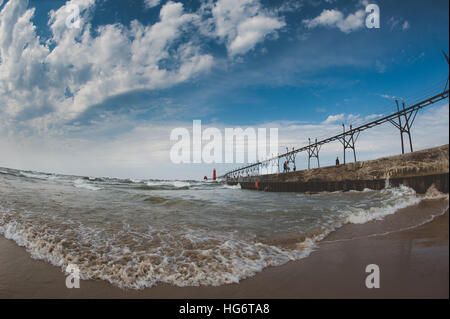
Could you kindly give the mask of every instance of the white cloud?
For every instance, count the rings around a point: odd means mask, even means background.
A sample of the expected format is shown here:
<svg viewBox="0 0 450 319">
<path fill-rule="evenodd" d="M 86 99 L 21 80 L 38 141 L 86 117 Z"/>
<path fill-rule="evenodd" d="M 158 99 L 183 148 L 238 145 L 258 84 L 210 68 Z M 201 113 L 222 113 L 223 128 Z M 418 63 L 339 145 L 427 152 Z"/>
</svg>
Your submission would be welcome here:
<svg viewBox="0 0 450 319">
<path fill-rule="evenodd" d="M 48 40 L 38 38 L 33 22 L 34 8 L 28 8 L 29 0 L 17 0 L 5 3 L 0 13 L 0 100 L 4 106 L 1 111 L 0 125 L 8 125 L 19 120 L 38 130 L 47 130 L 51 126 L 74 118 L 92 106 L 110 97 L 136 90 L 154 90 L 169 87 L 208 71 L 213 65 L 213 55 L 202 52 L 201 46 L 185 34 L 199 28 L 203 34 L 224 41 L 231 57 L 251 50 L 267 36 L 284 26 L 282 19 L 266 12 L 257 0 L 208 2 L 196 13 L 186 13 L 182 4 L 170 1 L 161 6 L 159 20 L 152 25 L 144 25 L 135 20 L 128 27 L 121 24 L 111 24 L 98 27 L 93 35 L 91 21 L 96 4 L 95 0 L 70 0 L 58 9 L 50 11 L 48 24 L 52 35 Z M 72 4 L 78 5 L 80 12 L 80 28 L 68 28 L 65 23 L 69 14 L 66 10 Z M 209 19 L 204 18 L 207 12 L 211 13 Z"/>
<path fill-rule="evenodd" d="M 407 30 L 410 28 L 410 23 L 406 20 L 400 17 L 396 17 L 392 16 L 393 17 L 389 18 L 388 23 L 387 23 L 391 31 L 398 30 L 406 31 Z"/>
<path fill-rule="evenodd" d="M 324 124 L 330 124 L 338 122 L 342 122 L 344 120 L 345 116 L 346 115 L 342 113 L 342 114 L 333 115 L 329 115 L 327 119 L 323 122 L 321 123 Z"/>
<path fill-rule="evenodd" d="M 134 20 L 129 28 L 119 24 L 106 25 L 98 28 L 96 36 L 91 36 L 90 13 L 95 5 L 95 0 L 73 0 L 55 11 L 51 11 L 49 25 L 53 36 L 43 45 L 36 33 L 32 20 L 34 9 L 27 9 L 27 0 L 19 0 L 6 3 L 0 14 L 0 99 L 5 106 L 3 110 L 5 116 L 13 118 L 27 115 L 32 119 L 29 124 L 44 129 L 51 123 L 64 121 L 73 118 L 91 106 L 101 102 L 108 97 L 138 89 L 155 89 L 168 87 L 187 80 L 211 68 L 213 60 L 212 55 L 200 53 L 200 48 L 188 41 L 181 42 L 182 30 L 199 17 L 195 14 L 185 13 L 182 3 L 167 2 L 161 9 L 159 21 L 147 27 Z M 65 24 L 68 14 L 65 8 L 71 4 L 79 5 L 81 16 L 81 28 L 68 28 Z M 166 69 L 159 65 L 162 60 L 170 60 L 176 68 Z"/>
<path fill-rule="evenodd" d="M 296 0 L 284 0 L 275 10 L 279 12 L 296 12 L 300 10 L 303 7 L 304 3 L 300 1 Z"/>
<path fill-rule="evenodd" d="M 380 94 L 379 96 L 386 99 L 393 100 L 397 99 L 400 97 L 393 96 L 386 94 Z"/>
<path fill-rule="evenodd" d="M 155 7 L 159 5 L 161 1 L 159 0 L 144 0 L 144 3 L 145 7 L 149 9 Z"/>
<path fill-rule="evenodd" d="M 336 27 L 341 31 L 345 33 L 349 33 L 356 30 L 363 28 L 364 24 L 365 14 L 365 10 L 358 10 L 354 13 L 350 14 L 345 17 L 341 11 L 334 9 L 330 10 L 324 10 L 320 15 L 313 19 L 306 19 L 302 21 L 309 29 L 315 28 L 320 26 L 331 27 Z"/>
<path fill-rule="evenodd" d="M 364 123 L 368 122 L 374 119 L 382 116 L 384 114 L 370 114 L 366 116 L 362 117 L 361 116 L 360 114 L 348 114 L 340 113 L 342 114 L 330 115 L 328 116 L 326 120 L 321 123 L 324 125 L 337 124 L 341 124 L 343 123 L 347 125 L 353 125 L 355 128 L 355 125 L 360 125 Z"/>
<path fill-rule="evenodd" d="M 402 26 L 402 30 L 405 31 L 410 28 L 410 25 L 408 21 L 405 21 Z"/>
<path fill-rule="evenodd" d="M 230 56 L 234 56 L 240 54 L 244 54 L 251 50 L 268 35 L 275 34 L 277 30 L 285 26 L 285 22 L 279 17 L 274 16 L 263 10 L 258 0 L 219 0 L 215 3 L 208 3 L 203 6 L 203 10 L 210 12 L 212 16 L 209 20 L 209 25 L 203 28 L 203 32 L 211 36 L 215 36 L 225 42 Z"/>
<path fill-rule="evenodd" d="M 391 31 L 395 29 L 400 23 L 400 20 L 394 17 L 392 17 L 388 20 L 388 24 L 389 26 Z"/>
</svg>

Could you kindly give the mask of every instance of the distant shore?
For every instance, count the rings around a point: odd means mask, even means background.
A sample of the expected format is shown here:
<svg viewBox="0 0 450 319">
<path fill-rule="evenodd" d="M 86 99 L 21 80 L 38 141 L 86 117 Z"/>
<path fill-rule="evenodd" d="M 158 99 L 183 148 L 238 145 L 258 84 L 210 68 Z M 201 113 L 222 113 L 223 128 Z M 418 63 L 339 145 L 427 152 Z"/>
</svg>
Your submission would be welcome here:
<svg viewBox="0 0 450 319">
<path fill-rule="evenodd" d="M 346 225 L 326 238 L 309 257 L 277 267 L 270 267 L 253 277 L 234 284 L 215 287 L 178 287 L 162 284 L 142 290 L 123 290 L 103 281 L 81 281 L 81 289 L 66 289 L 65 278 L 60 269 L 45 262 L 32 259 L 25 249 L 10 240 L 0 237 L 0 298 L 449 298 L 449 223 L 448 200 L 424 200 L 416 206 L 405 208 L 393 215 L 388 216 L 382 221 L 376 221 L 361 225 Z M 369 264 L 376 264 L 380 267 L 381 289 L 366 289 L 365 284 L 365 267 Z M 406 222 L 423 213 L 437 217 L 421 225 L 412 225 Z"/>
</svg>

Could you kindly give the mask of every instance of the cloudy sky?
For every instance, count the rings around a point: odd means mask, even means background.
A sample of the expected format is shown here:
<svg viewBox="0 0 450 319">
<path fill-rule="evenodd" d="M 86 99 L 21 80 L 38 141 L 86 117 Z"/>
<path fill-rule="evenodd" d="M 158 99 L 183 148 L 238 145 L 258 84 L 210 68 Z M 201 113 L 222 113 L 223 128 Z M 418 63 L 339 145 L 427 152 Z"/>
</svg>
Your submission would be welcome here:
<svg viewBox="0 0 450 319">
<path fill-rule="evenodd" d="M 204 127 L 275 127 L 279 128 L 280 150 L 305 145 L 308 137 L 320 138 L 340 132 L 342 122 L 354 125 L 394 111 L 394 98 L 404 99 L 407 105 L 443 90 L 448 74 L 448 65 L 440 51 L 449 49 L 449 0 L 380 1 L 318 0 L 279 1 L 257 0 L 191 0 L 187 1 L 143 0 L 8 0 L 0 0 L 0 166 L 80 175 L 146 178 L 200 178 L 216 167 L 220 173 L 233 166 L 221 164 L 172 164 L 170 160 L 170 131 L 176 127 L 192 127 L 192 120 L 201 120 Z M 420 112 L 413 129 L 414 147 L 419 149 L 448 143 L 448 100 Z M 387 125 L 362 133 L 357 143 L 359 160 L 400 153 L 399 132 Z M 380 29 L 367 29 L 365 7 L 369 2 L 378 4 L 381 12 Z M 322 164 L 331 164 L 342 151 L 338 144 L 329 144 L 322 149 Z M 74 3 L 80 9 L 79 29 L 71 18 Z M 296 167 L 305 168 L 306 158 L 301 154 Z"/>
</svg>

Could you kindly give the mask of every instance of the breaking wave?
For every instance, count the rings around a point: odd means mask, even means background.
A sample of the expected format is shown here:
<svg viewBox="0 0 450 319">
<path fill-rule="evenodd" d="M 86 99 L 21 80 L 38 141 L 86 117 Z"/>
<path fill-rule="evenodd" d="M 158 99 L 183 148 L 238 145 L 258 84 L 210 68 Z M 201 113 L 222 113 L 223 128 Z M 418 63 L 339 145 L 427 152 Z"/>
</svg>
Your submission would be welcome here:
<svg viewBox="0 0 450 319">
<path fill-rule="evenodd" d="M 74 186 L 78 188 L 83 188 L 95 191 L 101 189 L 101 188 L 88 183 L 85 180 L 81 179 L 76 179 L 74 182 Z"/>
<path fill-rule="evenodd" d="M 221 183 L 193 181 L 159 181 L 65 176 L 14 171 L 8 170 L 0 171 L 0 234 L 26 248 L 33 258 L 44 260 L 64 270 L 69 263 L 79 265 L 82 279 L 101 279 L 123 288 L 141 289 L 163 283 L 180 286 L 219 285 L 234 283 L 254 275 L 269 266 L 278 266 L 290 261 L 307 257 L 325 237 L 346 224 L 363 224 L 393 214 L 401 208 L 417 204 L 424 198 L 437 195 L 432 193 L 420 198 L 412 189 L 403 186 L 375 191 L 322 193 L 309 195 L 239 191 L 240 185 L 231 186 Z M 30 183 L 29 178 L 39 181 Z"/>
</svg>

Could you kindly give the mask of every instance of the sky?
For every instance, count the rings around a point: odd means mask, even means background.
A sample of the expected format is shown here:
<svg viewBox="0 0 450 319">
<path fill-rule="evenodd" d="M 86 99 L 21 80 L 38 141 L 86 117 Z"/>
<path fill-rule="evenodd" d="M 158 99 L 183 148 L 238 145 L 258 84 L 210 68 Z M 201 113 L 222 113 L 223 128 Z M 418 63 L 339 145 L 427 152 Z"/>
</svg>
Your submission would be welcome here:
<svg viewBox="0 0 450 319">
<path fill-rule="evenodd" d="M 409 105 L 443 90 L 448 76 L 448 65 L 441 51 L 449 52 L 449 2 L 445 0 L 380 1 L 364 0 L 300 0 L 296 1 L 240 0 L 203 0 L 175 1 L 153 0 L 8 0 L 0 0 L 0 167 L 90 176 L 172 179 L 199 179 L 217 169 L 220 175 L 238 164 L 173 164 L 170 159 L 170 150 L 175 142 L 170 140 L 171 129 L 179 127 L 192 129 L 193 120 L 201 120 L 203 127 L 230 128 L 278 128 L 279 150 L 306 145 L 308 138 L 324 138 L 340 132 L 342 123 L 356 125 L 395 111 L 395 97 Z M 449 113 L 447 100 L 420 111 L 412 130 L 415 150 L 448 143 Z M 386 124 L 361 134 L 357 142 L 358 161 L 401 153 L 399 133 L 392 125 Z M 332 165 L 337 155 L 342 158 L 342 145 L 334 143 L 323 147 L 320 154 L 322 165 Z M 380 28 L 366 28 L 367 4 L 377 4 L 380 9 Z M 307 158 L 301 153 L 297 159 L 297 169 L 307 167 Z M 71 19 L 74 4 L 79 8 L 79 19 Z"/>
</svg>

